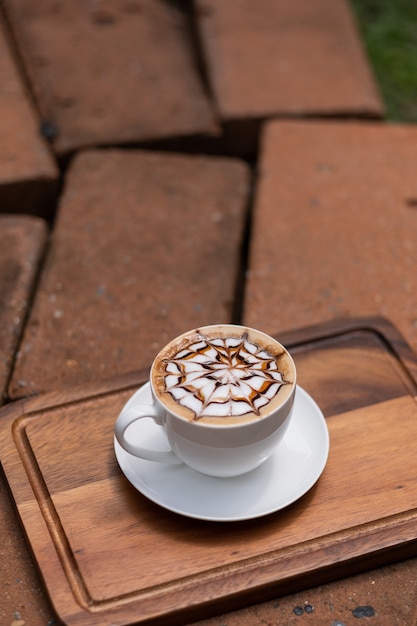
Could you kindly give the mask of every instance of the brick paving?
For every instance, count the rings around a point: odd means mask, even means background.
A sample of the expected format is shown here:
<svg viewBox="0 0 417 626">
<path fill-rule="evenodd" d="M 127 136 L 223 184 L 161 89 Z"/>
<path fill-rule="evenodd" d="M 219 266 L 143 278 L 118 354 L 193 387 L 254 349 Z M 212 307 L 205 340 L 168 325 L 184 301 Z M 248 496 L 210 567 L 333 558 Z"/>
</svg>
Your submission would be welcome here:
<svg viewBox="0 0 417 626">
<path fill-rule="evenodd" d="M 277 116 L 352 115 L 380 117 L 383 112 L 383 106 L 374 79 L 364 58 L 362 44 L 348 3 L 344 0 L 316 0 L 310 3 L 300 0 L 288 2 L 240 0 L 225 2 L 221 0 L 196 0 L 197 16 L 203 51 L 207 61 L 209 78 L 220 118 L 231 127 L 232 142 L 242 142 L 241 133 L 248 133 L 246 148 L 250 151 L 252 137 L 250 123 Z"/>
<path fill-rule="evenodd" d="M 103 379 L 148 366 L 155 354 L 170 338 L 188 329 L 214 321 L 233 320 L 234 293 L 238 275 L 249 188 L 249 170 L 243 162 L 231 159 L 150 152 L 107 150 L 81 153 L 73 162 L 67 175 L 46 266 L 21 346 L 9 392 L 13 398 L 81 383 Z"/>
<path fill-rule="evenodd" d="M 28 314 L 32 295 L 41 260 L 44 253 L 47 236 L 46 224 L 39 218 L 31 216 L 5 215 L 0 214 L 0 365 L 0 405 L 6 401 L 6 389 L 14 357 L 17 350 L 27 314 Z"/>
<path fill-rule="evenodd" d="M 35 107 L 25 87 L 25 82 L 19 71 L 19 67 L 11 47 L 9 34 L 5 27 L 5 23 L 0 13 L 0 75 L 1 79 L 0 96 L 0 213 L 8 212 L 15 213 L 33 213 L 43 215 L 50 213 L 57 189 L 58 169 L 46 143 L 39 134 L 39 121 Z"/>
<path fill-rule="evenodd" d="M 417 249 L 415 243 L 417 228 L 417 193 L 415 164 L 417 160 L 417 126 L 343 122 L 287 122 L 273 121 L 264 128 L 257 193 L 255 198 L 249 274 L 245 296 L 244 320 L 248 324 L 274 333 L 338 317 L 382 315 L 391 319 L 413 348 L 417 350 Z"/>
<path fill-rule="evenodd" d="M 290 3 L 261 0 L 255 3 L 250 0 L 236 0 L 230 3 L 219 0 L 197 0 L 197 14 L 204 52 L 208 61 L 209 75 L 221 119 L 227 120 L 268 117 L 293 114 L 299 115 L 350 114 L 381 116 L 382 104 L 368 65 L 364 61 L 362 46 L 349 6 L 345 1 L 317 0 L 313 3 L 307 3 L 303 0 L 294 0 Z"/>
<path fill-rule="evenodd" d="M 145 366 L 164 340 L 196 324 L 239 319 L 274 333 L 344 315 L 381 313 L 391 318 L 415 349 L 417 344 L 415 221 L 417 217 L 416 161 L 416 128 L 368 121 L 383 116 L 383 106 L 346 0 L 294 0 L 163 2 L 159 0 L 104 0 L 88 3 L 48 2 L 44 0 L 0 0 L 0 350 L 0 391 L 3 402 L 14 398 L 108 377 Z M 275 623 L 351 624 L 355 606 L 373 606 L 378 624 L 414 626 L 417 616 L 415 589 L 417 561 L 413 559 L 322 586 L 301 592 L 200 622 L 202 626 Z M 55 619 L 25 544 L 2 474 L 0 478 L 0 625 L 52 626 Z M 242 281 L 247 254 L 247 281 Z"/>
<path fill-rule="evenodd" d="M 140 141 L 200 134 L 211 134 L 217 132 L 213 107 L 206 95 L 192 58 L 187 16 L 173 3 L 150 0 L 131 0 L 124 2 L 50 2 L 46 0 L 23 2 L 3 0 L 33 91 L 43 121 L 47 124 L 55 151 L 60 155 L 85 147 L 100 145 L 135 143 Z"/>
</svg>

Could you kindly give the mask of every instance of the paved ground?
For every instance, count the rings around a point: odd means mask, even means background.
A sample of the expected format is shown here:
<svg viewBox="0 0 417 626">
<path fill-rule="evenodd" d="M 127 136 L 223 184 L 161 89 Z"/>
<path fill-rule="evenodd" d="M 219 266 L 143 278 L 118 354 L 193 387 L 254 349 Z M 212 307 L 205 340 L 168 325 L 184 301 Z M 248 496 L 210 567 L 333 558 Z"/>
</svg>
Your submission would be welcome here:
<svg viewBox="0 0 417 626">
<path fill-rule="evenodd" d="M 104 0 L 87 3 L 43 0 L 0 0 L 0 404 L 35 393 L 106 378 L 145 366 L 166 339 L 197 325 L 222 321 L 245 322 L 273 334 L 345 315 L 383 315 L 389 317 L 417 351 L 417 176 L 417 128 L 384 123 L 383 106 L 360 42 L 347 0 L 257 0 L 183 0 Z M 323 586 L 293 595 L 199 623 L 203 626 L 275 624 L 350 625 L 362 617 L 367 624 L 415 626 L 417 618 L 417 560 L 411 560 Z M 55 619 L 29 555 L 2 476 L 0 483 L 0 626 L 53 626 Z M 354 614 L 358 606 L 372 606 L 375 616 Z"/>
</svg>

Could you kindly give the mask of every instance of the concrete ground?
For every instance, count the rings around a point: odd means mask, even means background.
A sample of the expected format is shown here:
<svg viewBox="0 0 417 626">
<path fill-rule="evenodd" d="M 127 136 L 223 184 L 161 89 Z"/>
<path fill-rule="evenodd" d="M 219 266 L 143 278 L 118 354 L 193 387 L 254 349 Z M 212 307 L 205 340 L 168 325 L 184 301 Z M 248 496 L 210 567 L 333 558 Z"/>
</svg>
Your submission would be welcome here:
<svg viewBox="0 0 417 626">
<path fill-rule="evenodd" d="M 413 349 L 417 351 L 417 127 L 385 123 L 384 109 L 347 0 L 229 0 L 97 0 L 93 2 L 66 2 L 59 0 L 0 0 L 0 405 L 30 395 L 109 378 L 148 365 L 159 348 L 172 337 L 195 326 L 224 321 L 242 322 L 273 334 L 344 316 L 383 315 L 395 324 Z M 417 559 L 411 559 L 317 587 L 313 579 L 308 590 L 199 622 L 199 626 L 296 624 L 350 626 L 362 618 L 365 624 L 416 626 L 417 620 Z M 51 626 L 57 622 L 25 542 L 2 474 L 0 482 L 0 626 Z"/>
</svg>

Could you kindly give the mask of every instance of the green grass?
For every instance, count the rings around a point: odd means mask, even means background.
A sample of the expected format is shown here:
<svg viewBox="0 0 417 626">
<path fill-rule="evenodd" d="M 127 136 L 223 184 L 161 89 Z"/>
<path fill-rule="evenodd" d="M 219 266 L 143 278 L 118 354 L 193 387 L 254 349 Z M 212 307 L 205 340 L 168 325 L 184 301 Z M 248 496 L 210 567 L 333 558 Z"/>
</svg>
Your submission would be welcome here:
<svg viewBox="0 0 417 626">
<path fill-rule="evenodd" d="M 391 120 L 407 122 L 417 122 L 417 0 L 351 0 L 352 7 L 357 18 L 358 23 L 371 64 L 386 108 L 386 117 Z"/>
</svg>

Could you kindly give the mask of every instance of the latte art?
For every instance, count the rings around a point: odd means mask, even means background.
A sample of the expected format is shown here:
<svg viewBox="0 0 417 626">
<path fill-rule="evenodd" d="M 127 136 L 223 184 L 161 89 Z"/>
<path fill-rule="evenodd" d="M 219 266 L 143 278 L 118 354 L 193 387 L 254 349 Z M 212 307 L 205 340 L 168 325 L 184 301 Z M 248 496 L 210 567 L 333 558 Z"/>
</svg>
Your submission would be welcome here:
<svg viewBox="0 0 417 626">
<path fill-rule="evenodd" d="M 164 380 L 165 388 L 175 402 L 191 411 L 196 421 L 204 417 L 226 418 L 242 416 L 251 413 L 259 416 L 261 408 L 268 404 L 275 397 L 282 386 L 291 383 L 284 379 L 279 367 L 280 354 L 274 355 L 249 339 L 247 332 L 238 337 L 207 337 L 200 333 L 196 340 L 164 360 L 165 368 Z"/>
</svg>

